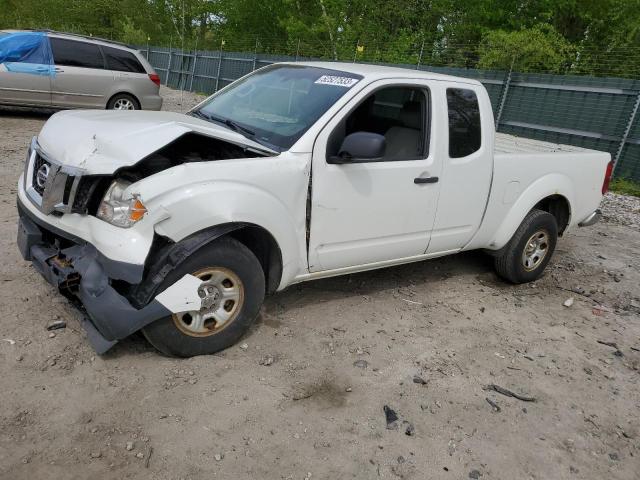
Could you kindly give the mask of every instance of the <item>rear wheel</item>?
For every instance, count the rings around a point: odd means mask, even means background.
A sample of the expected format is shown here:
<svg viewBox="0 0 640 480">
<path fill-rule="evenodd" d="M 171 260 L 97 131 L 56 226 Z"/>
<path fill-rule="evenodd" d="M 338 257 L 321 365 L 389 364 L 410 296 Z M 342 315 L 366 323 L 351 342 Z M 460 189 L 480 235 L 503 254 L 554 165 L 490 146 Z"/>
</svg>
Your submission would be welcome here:
<svg viewBox="0 0 640 480">
<path fill-rule="evenodd" d="M 495 256 L 495 269 L 500 276 L 513 283 L 524 283 L 536 280 L 541 276 L 554 252 L 557 241 L 557 224 L 554 216 L 541 210 L 535 209 L 529 212 L 506 246 L 501 249 Z"/>
<path fill-rule="evenodd" d="M 202 301 L 199 310 L 179 312 L 154 322 L 143 329 L 143 333 L 149 342 L 160 351 L 168 355 L 183 357 L 215 353 L 232 345 L 247 331 L 257 316 L 265 295 L 265 283 L 263 270 L 255 255 L 241 243 L 232 238 L 224 237 L 193 254 L 167 276 L 158 291 L 164 290 L 187 274 L 191 274 L 201 280 L 197 292 Z"/>
<path fill-rule="evenodd" d="M 121 93 L 113 96 L 109 101 L 107 105 L 107 109 L 112 110 L 139 110 L 140 106 L 139 102 L 131 95 L 123 93 Z"/>
</svg>

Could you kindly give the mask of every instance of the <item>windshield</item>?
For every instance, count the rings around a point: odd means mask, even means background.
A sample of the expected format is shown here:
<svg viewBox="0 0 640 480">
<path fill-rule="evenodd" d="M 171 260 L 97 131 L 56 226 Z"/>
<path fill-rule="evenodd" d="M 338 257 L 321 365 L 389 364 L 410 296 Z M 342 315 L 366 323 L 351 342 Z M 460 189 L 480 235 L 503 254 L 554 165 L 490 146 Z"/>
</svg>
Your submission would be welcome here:
<svg viewBox="0 0 640 480">
<path fill-rule="evenodd" d="M 341 71 L 297 65 L 274 65 L 260 70 L 242 80 L 235 83 L 210 99 L 192 114 L 208 120 L 221 123 L 258 142 L 280 151 L 287 150 L 341 97 L 363 77 L 358 75 Z"/>
</svg>

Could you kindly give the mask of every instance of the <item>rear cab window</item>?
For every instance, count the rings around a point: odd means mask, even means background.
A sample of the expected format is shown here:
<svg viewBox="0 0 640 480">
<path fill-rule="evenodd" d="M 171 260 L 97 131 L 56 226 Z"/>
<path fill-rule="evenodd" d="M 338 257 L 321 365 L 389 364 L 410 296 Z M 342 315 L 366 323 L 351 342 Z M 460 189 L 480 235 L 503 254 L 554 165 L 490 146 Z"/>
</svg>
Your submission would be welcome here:
<svg viewBox="0 0 640 480">
<path fill-rule="evenodd" d="M 104 59 L 99 47 L 97 45 L 85 42 L 51 37 L 50 40 L 55 65 L 97 69 L 104 69 Z"/>
<path fill-rule="evenodd" d="M 115 71 L 146 74 L 147 73 L 143 66 L 133 53 L 120 49 L 104 46 L 101 47 L 105 57 L 107 69 Z"/>
<path fill-rule="evenodd" d="M 447 93 L 448 116 L 449 122 L 449 158 L 460 158 L 465 157 L 479 150 L 481 146 L 481 127 L 480 110 L 477 95 L 473 90 L 457 88 L 448 88 Z"/>
</svg>

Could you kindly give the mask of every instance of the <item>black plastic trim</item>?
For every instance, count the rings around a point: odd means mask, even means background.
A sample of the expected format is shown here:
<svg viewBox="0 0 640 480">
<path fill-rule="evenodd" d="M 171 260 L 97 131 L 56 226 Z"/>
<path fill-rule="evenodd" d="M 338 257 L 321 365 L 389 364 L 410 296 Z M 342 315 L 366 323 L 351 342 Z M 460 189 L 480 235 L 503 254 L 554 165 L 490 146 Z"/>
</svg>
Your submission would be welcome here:
<svg viewBox="0 0 640 480">
<path fill-rule="evenodd" d="M 96 251 L 97 258 L 104 268 L 109 278 L 121 280 L 133 284 L 137 284 L 142 281 L 144 273 L 144 265 L 133 264 L 110 259 L 92 246 Z M 22 201 L 18 197 L 17 206 L 19 216 L 27 218 L 41 229 L 79 245 L 91 245 L 90 243 L 79 237 L 70 234 L 41 220 L 34 215 L 23 205 Z M 25 257 L 25 260 L 30 260 L 30 258 Z"/>
</svg>

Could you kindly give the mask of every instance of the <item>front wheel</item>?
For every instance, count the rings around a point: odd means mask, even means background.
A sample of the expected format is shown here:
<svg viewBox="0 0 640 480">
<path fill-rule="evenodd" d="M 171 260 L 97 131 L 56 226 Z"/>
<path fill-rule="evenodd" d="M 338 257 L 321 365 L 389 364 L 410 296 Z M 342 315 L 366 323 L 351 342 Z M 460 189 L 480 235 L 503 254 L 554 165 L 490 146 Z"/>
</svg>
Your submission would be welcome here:
<svg viewBox="0 0 640 480">
<path fill-rule="evenodd" d="M 230 237 L 223 237 L 191 255 L 167 276 L 158 291 L 162 291 L 182 278 L 185 274 L 191 274 L 201 280 L 197 293 L 202 300 L 200 309 L 192 311 L 178 312 L 152 323 L 143 329 L 143 333 L 149 342 L 162 353 L 173 356 L 184 357 L 215 353 L 231 346 L 247 331 L 257 316 L 265 295 L 265 282 L 263 270 L 257 258 L 245 245 Z"/>
<path fill-rule="evenodd" d="M 501 277 L 513 283 L 519 284 L 533 281 L 539 278 L 553 255 L 557 241 L 557 223 L 555 217 L 549 213 L 541 210 L 534 209 L 529 212 L 509 242 L 495 256 L 495 269 Z"/>
</svg>

